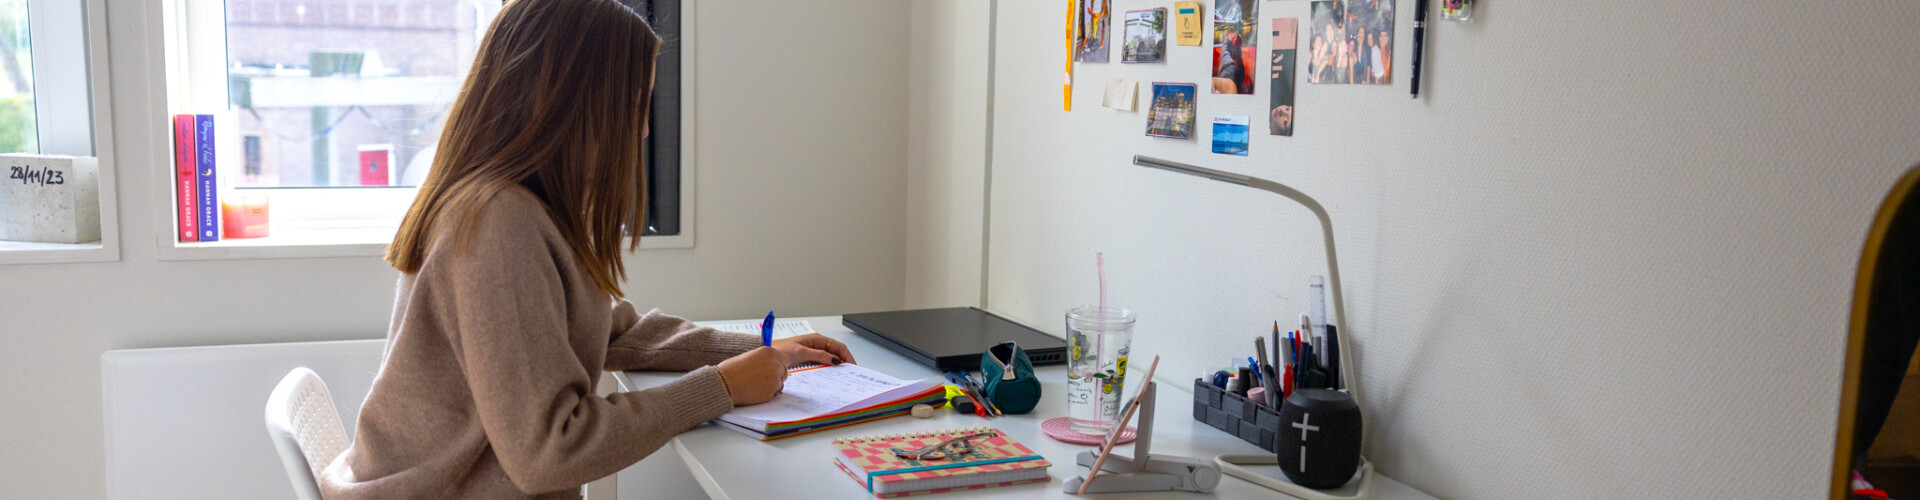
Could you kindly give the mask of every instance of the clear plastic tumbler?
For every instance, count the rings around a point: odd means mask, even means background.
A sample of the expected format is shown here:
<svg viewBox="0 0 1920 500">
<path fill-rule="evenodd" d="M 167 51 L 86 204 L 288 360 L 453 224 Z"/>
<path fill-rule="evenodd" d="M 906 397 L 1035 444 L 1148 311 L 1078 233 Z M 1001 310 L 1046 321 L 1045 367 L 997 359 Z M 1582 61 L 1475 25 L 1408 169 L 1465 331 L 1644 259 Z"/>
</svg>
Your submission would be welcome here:
<svg viewBox="0 0 1920 500">
<path fill-rule="evenodd" d="M 1070 428 L 1076 432 L 1092 435 L 1105 435 L 1119 418 L 1122 391 L 1135 316 L 1133 312 L 1125 309 L 1088 307 L 1084 306 L 1069 310 L 1066 314 L 1069 356 L 1068 360 L 1069 394 L 1068 413 Z"/>
</svg>

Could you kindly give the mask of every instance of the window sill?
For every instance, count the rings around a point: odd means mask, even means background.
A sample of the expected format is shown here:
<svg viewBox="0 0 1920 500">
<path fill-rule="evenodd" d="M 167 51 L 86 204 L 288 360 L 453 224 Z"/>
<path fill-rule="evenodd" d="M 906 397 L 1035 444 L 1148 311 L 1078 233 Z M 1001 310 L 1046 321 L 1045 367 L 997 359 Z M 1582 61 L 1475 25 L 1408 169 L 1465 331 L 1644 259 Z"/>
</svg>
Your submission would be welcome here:
<svg viewBox="0 0 1920 500">
<path fill-rule="evenodd" d="M 229 238 L 214 242 L 200 242 L 177 243 L 160 247 L 158 258 L 163 261 L 277 259 L 290 258 L 322 258 L 382 256 L 395 231 L 393 227 L 380 228 L 292 229 L 273 231 L 268 237 L 254 238 Z"/>
<path fill-rule="evenodd" d="M 0 265 L 13 264 L 52 264 L 113 262 L 119 260 L 118 249 L 108 247 L 99 241 L 87 243 L 72 244 L 0 241 Z"/>
<path fill-rule="evenodd" d="M 178 243 L 160 248 L 158 258 L 163 261 L 180 261 L 376 257 L 384 256 L 387 245 L 393 239 L 396 227 L 376 228 L 316 228 L 275 231 L 269 237 L 237 239 L 231 238 L 215 242 L 199 243 Z M 641 250 L 693 248 L 693 237 L 689 235 L 643 237 Z M 5 258 L 6 252 L 0 252 L 0 258 Z M 7 250 L 6 246 L 0 246 L 0 251 Z"/>
</svg>

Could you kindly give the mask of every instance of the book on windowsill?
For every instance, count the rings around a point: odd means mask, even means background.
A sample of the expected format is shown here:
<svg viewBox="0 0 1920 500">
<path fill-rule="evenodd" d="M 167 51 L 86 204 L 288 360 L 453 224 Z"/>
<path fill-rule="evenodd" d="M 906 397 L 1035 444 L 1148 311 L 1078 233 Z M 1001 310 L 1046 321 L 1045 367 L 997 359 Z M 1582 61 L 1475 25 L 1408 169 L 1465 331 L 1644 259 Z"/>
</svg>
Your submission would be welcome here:
<svg viewBox="0 0 1920 500">
<path fill-rule="evenodd" d="M 189 114 L 178 114 L 173 116 L 175 145 L 174 183 L 176 215 L 175 219 L 178 223 L 178 242 L 196 242 L 200 240 L 197 188 L 198 183 L 196 163 L 197 158 L 196 127 L 196 116 Z"/>
<path fill-rule="evenodd" d="M 1051 481 L 1047 471 L 1051 463 L 997 429 L 982 427 L 907 434 L 846 438 L 834 441 L 835 463 L 844 472 L 872 494 L 881 498 L 1006 486 Z M 898 456 L 897 452 L 909 452 L 959 437 L 988 431 L 994 435 L 975 440 L 970 451 L 955 454 L 936 460 L 917 460 Z"/>
<path fill-rule="evenodd" d="M 206 242 L 219 241 L 221 232 L 218 176 L 216 165 L 215 138 L 215 120 L 213 115 L 207 114 L 195 115 L 196 175 L 197 185 L 195 190 L 199 233 L 199 241 Z"/>
</svg>

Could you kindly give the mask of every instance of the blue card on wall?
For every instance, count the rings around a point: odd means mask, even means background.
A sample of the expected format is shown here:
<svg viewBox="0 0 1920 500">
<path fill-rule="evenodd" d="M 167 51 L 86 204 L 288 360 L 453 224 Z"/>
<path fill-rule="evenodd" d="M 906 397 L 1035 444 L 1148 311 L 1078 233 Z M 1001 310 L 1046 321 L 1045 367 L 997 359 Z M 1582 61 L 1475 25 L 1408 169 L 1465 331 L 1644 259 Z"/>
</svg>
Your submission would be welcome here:
<svg viewBox="0 0 1920 500">
<path fill-rule="evenodd" d="M 1248 156 L 1249 128 L 1249 117 L 1244 115 L 1230 116 L 1217 116 L 1213 118 L 1212 152 L 1222 154 L 1241 156 Z"/>
</svg>

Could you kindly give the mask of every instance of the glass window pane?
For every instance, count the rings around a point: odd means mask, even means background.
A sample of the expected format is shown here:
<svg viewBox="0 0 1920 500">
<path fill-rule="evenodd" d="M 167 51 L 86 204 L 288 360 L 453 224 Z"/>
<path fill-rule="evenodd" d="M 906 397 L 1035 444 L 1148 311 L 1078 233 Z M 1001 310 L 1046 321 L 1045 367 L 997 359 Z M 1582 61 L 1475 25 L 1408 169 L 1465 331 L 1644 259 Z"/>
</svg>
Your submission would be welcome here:
<svg viewBox="0 0 1920 500">
<path fill-rule="evenodd" d="M 228 0 L 226 4 L 229 96 L 238 115 L 244 164 L 236 186 L 251 187 L 417 185 L 424 177 L 447 112 L 474 57 L 480 37 L 500 8 L 499 2 L 487 0 Z"/>
<path fill-rule="evenodd" d="M 0 68 L 4 69 L 6 80 L 0 83 L 0 153 L 38 153 L 38 142 L 33 86 L 33 75 L 28 20 L 27 0 L 0 0 Z"/>
</svg>

